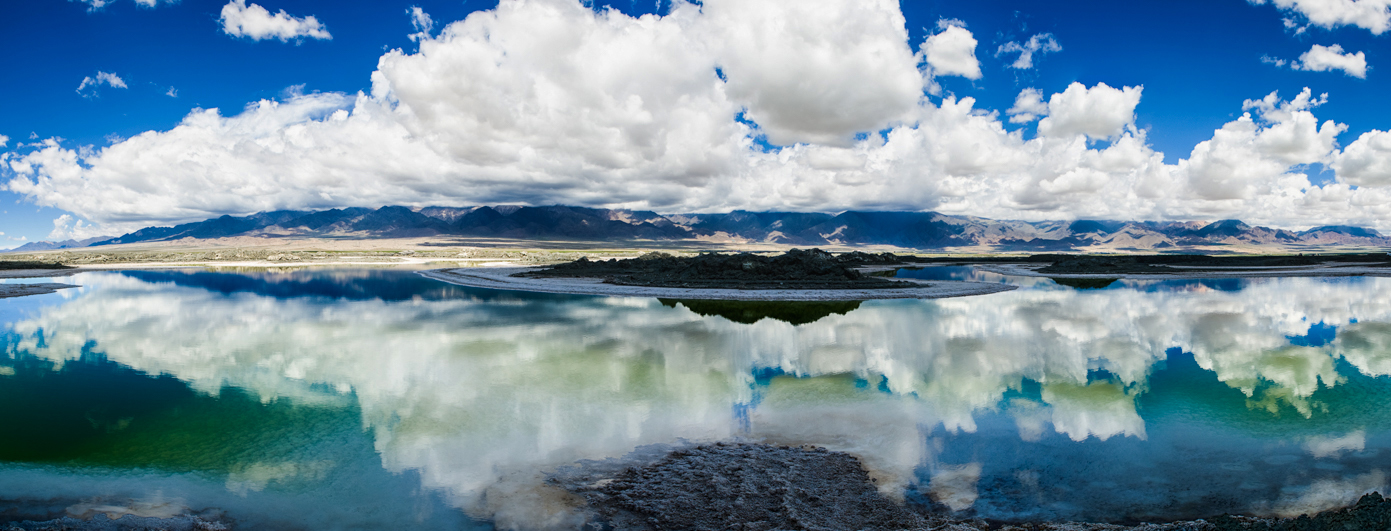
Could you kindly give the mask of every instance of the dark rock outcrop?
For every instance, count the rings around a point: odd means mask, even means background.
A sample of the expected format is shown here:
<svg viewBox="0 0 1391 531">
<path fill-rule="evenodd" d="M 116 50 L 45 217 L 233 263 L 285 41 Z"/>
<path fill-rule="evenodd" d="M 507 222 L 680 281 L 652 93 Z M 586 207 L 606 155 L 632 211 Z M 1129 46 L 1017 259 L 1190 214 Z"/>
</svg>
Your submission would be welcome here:
<svg viewBox="0 0 1391 531">
<path fill-rule="evenodd" d="M 590 261 L 585 258 L 538 271 L 524 272 L 517 275 L 534 278 L 601 278 L 608 283 L 622 285 L 693 288 L 768 289 L 865 289 L 910 287 L 914 285 L 864 274 L 854 268 L 865 264 L 864 259 L 889 260 L 882 255 L 855 254 L 839 257 L 818 249 L 805 250 L 793 249 L 781 255 L 770 257 L 748 253 L 728 254 L 706 253 L 693 257 L 678 258 L 664 253 L 650 253 L 637 258 L 622 260 Z"/>
</svg>

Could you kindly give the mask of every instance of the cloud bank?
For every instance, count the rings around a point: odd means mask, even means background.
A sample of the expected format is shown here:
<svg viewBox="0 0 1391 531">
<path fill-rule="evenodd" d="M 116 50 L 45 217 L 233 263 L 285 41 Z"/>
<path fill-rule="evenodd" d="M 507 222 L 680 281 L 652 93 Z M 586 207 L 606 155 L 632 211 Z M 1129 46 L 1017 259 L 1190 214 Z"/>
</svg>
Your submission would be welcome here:
<svg viewBox="0 0 1391 531">
<path fill-rule="evenodd" d="M 428 37 L 425 12 L 411 12 L 420 44 L 416 54 L 394 49 L 380 57 L 370 93 L 293 95 L 281 101 L 258 101 L 237 112 L 196 108 L 169 131 L 150 131 L 102 148 L 71 148 L 54 139 L 1 155 L 8 188 L 41 204 L 73 212 L 106 232 L 267 210 L 386 205 L 569 204 L 665 211 L 902 209 L 1025 220 L 1092 218 L 1159 220 L 1241 218 L 1254 223 L 1292 228 L 1353 223 L 1391 230 L 1385 133 L 1366 135 L 1342 152 L 1336 138 L 1347 126 L 1315 118 L 1319 102 L 1308 90 L 1287 101 L 1275 93 L 1244 102 L 1242 116 L 1225 125 L 1176 164 L 1166 164 L 1134 119 L 1143 87 L 1073 84 L 1058 94 L 1025 91 L 1008 112 L 977 108 L 974 98 L 939 93 L 934 76 L 981 76 L 972 33 L 949 22 L 921 43 L 910 43 L 896 1 L 819 0 L 803 2 L 708 0 L 700 6 L 678 1 L 667 15 L 632 17 L 613 10 L 593 10 L 574 0 L 503 0 L 496 9 L 476 12 Z M 274 15 L 238 0 L 224 7 L 224 21 L 247 37 L 287 40 L 324 31 L 316 20 Z M 1333 169 L 1333 181 L 1316 187 L 1306 174 L 1313 163 Z M 1037 135 L 1006 125 L 1038 121 Z M 294 27 L 258 26 L 247 20 L 281 20 Z"/>
</svg>

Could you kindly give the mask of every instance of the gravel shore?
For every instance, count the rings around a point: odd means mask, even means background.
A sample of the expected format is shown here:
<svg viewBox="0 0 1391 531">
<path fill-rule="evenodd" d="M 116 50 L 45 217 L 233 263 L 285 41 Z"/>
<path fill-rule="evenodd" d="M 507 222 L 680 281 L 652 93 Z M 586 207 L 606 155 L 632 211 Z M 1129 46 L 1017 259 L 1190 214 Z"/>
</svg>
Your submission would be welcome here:
<svg viewBox="0 0 1391 531">
<path fill-rule="evenodd" d="M 949 512 L 916 503 L 897 503 L 884 497 L 854 456 L 817 447 L 795 447 L 754 443 L 717 443 L 673 450 L 655 459 L 619 467 L 607 462 L 592 462 L 561 471 L 552 481 L 587 501 L 591 512 L 591 528 L 649 531 L 662 529 L 707 530 L 743 529 L 748 530 L 801 529 L 811 530 L 922 531 L 1384 531 L 1391 528 L 1391 501 L 1376 493 L 1368 494 L 1349 507 L 1293 518 L 1266 518 L 1226 515 L 1196 520 L 1128 525 L 1075 522 L 993 522 L 955 517 Z"/>
</svg>

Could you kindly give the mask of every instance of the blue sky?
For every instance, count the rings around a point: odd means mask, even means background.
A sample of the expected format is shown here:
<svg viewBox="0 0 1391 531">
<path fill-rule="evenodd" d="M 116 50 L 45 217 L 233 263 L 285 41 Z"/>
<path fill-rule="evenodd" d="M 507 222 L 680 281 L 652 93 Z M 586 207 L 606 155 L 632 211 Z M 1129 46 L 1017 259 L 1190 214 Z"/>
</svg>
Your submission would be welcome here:
<svg viewBox="0 0 1391 531">
<path fill-rule="evenodd" d="M 0 34 L 12 74 L 0 88 L 0 135 L 7 137 L 0 172 L 0 248 L 54 236 L 114 234 L 136 227 L 269 209 L 399 204 L 564 203 L 679 211 L 742 208 L 765 210 L 917 209 L 1023 219 L 1098 217 L 1177 219 L 1240 217 L 1291 227 L 1342 221 L 1386 228 L 1391 214 L 1377 208 L 1391 171 L 1379 132 L 1391 129 L 1384 70 L 1391 59 L 1384 0 L 1360 0 L 1363 11 L 1328 20 L 1315 1 L 1253 4 L 1244 0 L 1111 2 L 915 1 L 704 2 L 704 7 L 657 2 L 594 3 L 585 16 L 567 8 L 574 0 L 369 2 L 108 0 L 98 8 L 88 1 L 0 3 Z M 971 36 L 978 75 L 963 75 L 924 59 L 923 41 L 948 32 Z M 304 33 L 315 21 L 317 34 L 234 33 L 224 12 L 259 7 Z M 1044 105 L 1076 83 L 1075 99 L 1053 99 L 1051 136 L 1008 111 L 1025 88 L 1037 89 Z M 324 136 L 274 156 L 232 148 L 213 159 L 197 159 L 210 146 L 261 146 L 284 141 L 305 126 Z M 1193 149 L 1248 111 L 1258 129 L 1197 156 Z M 219 109 L 219 118 L 266 128 L 244 135 L 238 125 L 175 130 L 199 109 Z M 547 9 L 561 13 L 553 22 L 570 27 L 600 21 L 556 49 L 556 26 L 526 24 Z M 1349 57 L 1360 53 L 1351 69 L 1325 69 L 1304 54 L 1335 45 Z M 970 144 L 1014 165 L 968 160 L 973 150 L 942 151 L 969 130 L 985 135 Z M 1017 68 L 1018 53 L 996 53 L 1037 36 L 1061 49 L 1035 51 L 1030 68 Z M 323 154 L 387 146 L 373 134 L 403 141 L 363 163 Z M 500 49 L 497 69 L 475 72 L 462 55 Z M 672 47 L 633 51 L 617 39 L 644 33 Z M 1248 160 L 1263 171 L 1211 170 L 1212 162 Z M 429 35 L 414 35 L 412 7 L 431 17 Z M 477 32 L 443 30 L 477 11 Z M 711 93 L 703 73 L 714 66 L 728 79 Z M 263 101 L 280 104 L 275 117 L 242 111 Z M 644 108 L 640 126 L 624 116 L 624 102 Z M 529 78 L 555 81 L 528 101 Z M 286 161 L 321 157 L 328 162 L 283 170 Z M 76 163 L 41 162 L 46 140 L 52 157 L 68 154 Z M 1127 101 L 1097 87 L 1142 89 Z M 1268 114 L 1247 102 L 1277 92 Z M 547 59 L 577 50 L 591 55 L 552 65 Z M 594 145 L 577 143 L 597 131 L 614 137 Z M 778 42 L 783 21 L 804 31 Z M 1283 132 L 1302 145 L 1272 148 Z M 970 97 L 974 112 L 945 112 Z M 420 166 L 380 165 L 396 156 Z M 350 112 L 354 120 L 331 120 L 336 108 Z M 54 219 L 69 215 L 67 229 L 55 231 Z M 149 131 L 146 144 L 121 143 Z M 1111 147 L 1136 144 L 1125 158 Z M 1295 101 L 1307 86 L 1312 104 Z M 848 9 L 824 20 L 811 14 Z M 199 178 L 187 183 L 194 158 Z M 1042 161 L 1059 166 L 1037 175 Z M 515 122 L 499 126 L 497 111 Z M 1129 162 L 1100 165 L 1107 156 Z"/>
<path fill-rule="evenodd" d="M 1005 2 L 903 2 L 910 32 L 941 17 L 964 19 L 982 42 L 981 50 L 993 50 L 999 44 L 1041 32 L 1052 33 L 1065 50 L 1046 56 L 1035 70 L 1016 72 L 1006 67 L 1009 58 L 979 53 L 989 81 L 948 85 L 957 93 L 976 97 L 992 108 L 1008 108 L 1021 85 L 1057 91 L 1076 81 L 1086 84 L 1144 85 L 1145 100 L 1137 109 L 1137 123 L 1152 130 L 1151 142 L 1170 162 L 1187 155 L 1194 145 L 1211 137 L 1213 131 L 1240 114 L 1240 102 L 1277 90 L 1289 97 L 1305 87 L 1330 95 L 1330 102 L 1320 108 L 1319 117 L 1349 124 L 1350 138 L 1374 128 L 1391 127 L 1391 106 L 1383 105 L 1386 78 L 1372 69 L 1365 80 L 1330 72 L 1306 72 L 1277 68 L 1259 61 L 1262 56 L 1294 59 L 1314 45 L 1341 43 L 1345 49 L 1363 51 L 1374 66 L 1391 51 L 1391 35 L 1374 36 L 1366 30 L 1346 26 L 1330 30 L 1315 27 L 1295 36 L 1281 22 L 1290 15 L 1269 5 L 1256 6 L 1243 1 L 1148 1 L 1126 2 L 1088 1 L 1048 2 L 1025 1 Z"/>
</svg>

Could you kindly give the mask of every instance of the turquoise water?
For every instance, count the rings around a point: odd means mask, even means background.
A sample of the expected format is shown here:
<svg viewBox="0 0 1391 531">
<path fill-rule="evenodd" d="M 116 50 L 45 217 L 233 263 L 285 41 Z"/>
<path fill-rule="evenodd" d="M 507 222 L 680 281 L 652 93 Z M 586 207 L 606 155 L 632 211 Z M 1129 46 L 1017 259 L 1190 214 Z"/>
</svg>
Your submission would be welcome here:
<svg viewBox="0 0 1391 531">
<path fill-rule="evenodd" d="M 1223 512 L 1285 516 L 1345 505 L 1391 481 L 1391 278 L 1116 282 L 1082 290 L 1045 279 L 990 278 L 1025 286 L 1015 291 L 957 299 L 778 306 L 487 291 L 442 284 L 409 271 L 335 269 L 249 272 L 167 271 L 87 273 L 56 280 L 83 286 L 49 295 L 0 301 L 0 521 L 76 514 L 220 511 L 249 528 L 357 529 L 376 528 L 572 528 L 582 517 L 573 500 L 545 482 L 547 471 L 582 460 L 620 458 L 641 447 L 738 438 L 823 446 L 860 456 L 887 494 L 982 518 L 1116 521 L 1202 517 Z"/>
</svg>

